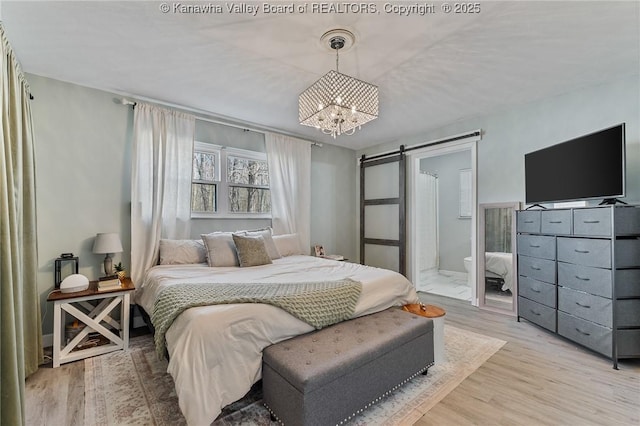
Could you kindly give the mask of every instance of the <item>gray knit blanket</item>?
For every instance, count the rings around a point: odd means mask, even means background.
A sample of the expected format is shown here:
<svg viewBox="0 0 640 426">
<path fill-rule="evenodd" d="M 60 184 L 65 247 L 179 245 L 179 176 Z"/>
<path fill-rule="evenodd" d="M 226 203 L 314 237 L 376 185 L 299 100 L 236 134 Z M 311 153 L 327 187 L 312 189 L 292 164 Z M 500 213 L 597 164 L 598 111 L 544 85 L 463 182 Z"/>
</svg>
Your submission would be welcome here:
<svg viewBox="0 0 640 426">
<path fill-rule="evenodd" d="M 165 334 L 173 322 L 182 312 L 191 307 L 237 303 L 261 303 L 274 305 L 318 329 L 352 318 L 362 289 L 362 283 L 347 279 L 337 281 L 292 283 L 243 283 L 233 284 L 223 283 L 183 284 L 171 286 L 161 291 L 155 302 L 151 320 L 155 330 L 155 346 L 159 357 L 164 356 L 165 344 Z"/>
</svg>

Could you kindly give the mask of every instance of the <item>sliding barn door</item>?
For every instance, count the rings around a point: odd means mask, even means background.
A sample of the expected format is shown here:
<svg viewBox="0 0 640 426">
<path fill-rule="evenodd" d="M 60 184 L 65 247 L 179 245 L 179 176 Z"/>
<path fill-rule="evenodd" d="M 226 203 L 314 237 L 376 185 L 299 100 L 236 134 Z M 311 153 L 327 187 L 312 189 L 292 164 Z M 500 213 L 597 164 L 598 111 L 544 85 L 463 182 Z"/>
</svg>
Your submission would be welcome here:
<svg viewBox="0 0 640 426">
<path fill-rule="evenodd" d="M 406 178 L 406 157 L 403 145 L 398 152 L 388 155 L 378 155 L 368 158 L 364 154 L 360 160 L 360 263 L 393 270 L 406 276 L 406 190 L 405 186 Z"/>
</svg>

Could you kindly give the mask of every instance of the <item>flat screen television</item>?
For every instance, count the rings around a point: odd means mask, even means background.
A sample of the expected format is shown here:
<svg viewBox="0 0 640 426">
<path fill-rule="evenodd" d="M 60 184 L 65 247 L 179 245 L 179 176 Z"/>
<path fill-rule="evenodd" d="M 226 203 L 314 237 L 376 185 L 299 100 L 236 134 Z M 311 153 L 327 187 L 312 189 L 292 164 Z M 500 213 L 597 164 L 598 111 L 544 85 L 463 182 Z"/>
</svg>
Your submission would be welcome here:
<svg viewBox="0 0 640 426">
<path fill-rule="evenodd" d="M 551 146 L 525 155 L 525 182 L 526 204 L 533 204 L 594 199 L 604 199 L 608 201 L 625 195 L 625 123 L 618 125 Z"/>
</svg>

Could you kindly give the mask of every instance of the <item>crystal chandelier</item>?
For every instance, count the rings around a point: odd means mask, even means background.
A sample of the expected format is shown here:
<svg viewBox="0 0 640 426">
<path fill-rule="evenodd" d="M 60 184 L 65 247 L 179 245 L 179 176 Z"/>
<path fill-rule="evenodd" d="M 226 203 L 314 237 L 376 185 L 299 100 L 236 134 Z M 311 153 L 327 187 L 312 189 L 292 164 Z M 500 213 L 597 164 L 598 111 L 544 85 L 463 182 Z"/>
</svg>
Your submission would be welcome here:
<svg viewBox="0 0 640 426">
<path fill-rule="evenodd" d="M 346 30 L 332 30 L 324 34 L 321 40 L 328 39 L 330 48 L 336 51 L 336 71 L 330 71 L 303 92 L 299 97 L 299 124 L 315 127 L 333 138 L 343 134 L 351 135 L 364 124 L 378 117 L 378 87 L 339 72 L 339 50 L 344 48 L 348 37 L 353 43 L 354 35 Z"/>
</svg>

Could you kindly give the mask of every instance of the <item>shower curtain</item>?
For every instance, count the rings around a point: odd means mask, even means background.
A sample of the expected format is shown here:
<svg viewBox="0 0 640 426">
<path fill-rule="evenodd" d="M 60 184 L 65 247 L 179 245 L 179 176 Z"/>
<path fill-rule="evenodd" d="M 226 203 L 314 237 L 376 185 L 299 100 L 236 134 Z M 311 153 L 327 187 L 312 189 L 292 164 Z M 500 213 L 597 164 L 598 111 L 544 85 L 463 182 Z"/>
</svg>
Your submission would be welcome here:
<svg viewBox="0 0 640 426">
<path fill-rule="evenodd" d="M 437 203 L 438 201 L 438 180 L 437 176 L 427 173 L 421 172 L 418 177 L 417 187 L 418 195 L 416 204 L 417 220 L 418 248 L 417 253 L 420 273 L 421 272 L 439 268 Z"/>
</svg>

